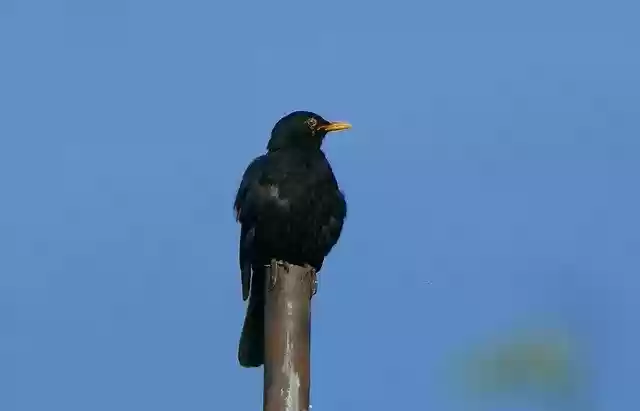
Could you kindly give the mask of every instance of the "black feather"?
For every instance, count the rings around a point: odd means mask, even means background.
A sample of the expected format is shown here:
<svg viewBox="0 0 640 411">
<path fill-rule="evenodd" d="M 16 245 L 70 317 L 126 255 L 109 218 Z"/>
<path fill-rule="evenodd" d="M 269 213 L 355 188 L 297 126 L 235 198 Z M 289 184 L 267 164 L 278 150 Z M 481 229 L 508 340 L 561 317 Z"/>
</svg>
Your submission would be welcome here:
<svg viewBox="0 0 640 411">
<path fill-rule="evenodd" d="M 326 134 L 321 127 L 331 124 L 318 115 L 308 112 L 296 112 L 280 120 L 274 128 L 268 147 L 268 152 L 252 161 L 245 172 L 237 193 L 234 205 L 237 218 L 241 225 L 239 252 L 243 299 L 249 301 L 239 347 L 238 357 L 241 365 L 251 367 L 262 365 L 264 352 L 264 268 L 272 259 L 281 260 L 301 266 L 308 264 L 320 272 L 325 258 L 338 241 L 342 231 L 347 211 L 346 200 L 339 188 L 331 167 L 320 147 Z"/>
</svg>

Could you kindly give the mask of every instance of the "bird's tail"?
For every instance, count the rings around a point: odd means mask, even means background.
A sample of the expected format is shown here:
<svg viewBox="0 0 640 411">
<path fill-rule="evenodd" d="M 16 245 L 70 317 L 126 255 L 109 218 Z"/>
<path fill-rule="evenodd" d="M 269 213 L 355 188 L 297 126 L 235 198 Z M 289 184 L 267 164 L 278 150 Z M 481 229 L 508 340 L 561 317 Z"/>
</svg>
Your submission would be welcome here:
<svg viewBox="0 0 640 411">
<path fill-rule="evenodd" d="M 254 267 L 251 283 L 250 297 L 239 343 L 238 354 L 238 359 L 241 366 L 246 367 L 260 367 L 264 362 L 264 311 L 265 307 L 264 288 L 265 277 L 266 273 L 264 267 Z"/>
</svg>

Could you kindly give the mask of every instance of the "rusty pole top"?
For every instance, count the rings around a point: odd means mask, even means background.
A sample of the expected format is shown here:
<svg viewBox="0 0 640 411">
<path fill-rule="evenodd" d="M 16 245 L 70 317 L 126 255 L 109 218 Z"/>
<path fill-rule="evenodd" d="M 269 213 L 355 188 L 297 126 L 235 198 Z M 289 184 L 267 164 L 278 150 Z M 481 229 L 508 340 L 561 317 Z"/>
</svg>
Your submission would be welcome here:
<svg viewBox="0 0 640 411">
<path fill-rule="evenodd" d="M 267 279 L 265 287 L 266 298 L 265 307 L 265 351 L 263 411 L 308 411 L 310 396 L 310 346 L 311 300 L 317 286 L 315 269 L 308 267 L 303 267 L 274 260 L 266 271 Z"/>
</svg>

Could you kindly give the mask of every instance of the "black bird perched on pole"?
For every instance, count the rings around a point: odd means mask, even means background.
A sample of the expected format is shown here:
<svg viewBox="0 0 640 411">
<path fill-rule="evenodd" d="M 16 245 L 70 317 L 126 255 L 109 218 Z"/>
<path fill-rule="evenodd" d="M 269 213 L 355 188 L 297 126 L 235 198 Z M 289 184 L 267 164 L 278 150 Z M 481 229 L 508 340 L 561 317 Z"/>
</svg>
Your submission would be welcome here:
<svg viewBox="0 0 640 411">
<path fill-rule="evenodd" d="M 313 267 L 319 273 L 324 260 L 340 237 L 347 210 L 345 198 L 339 188 L 331 167 L 321 148 L 322 143 L 327 133 L 351 128 L 350 124 L 343 122 L 331 122 L 314 113 L 306 111 L 296 111 L 280 119 L 273 128 L 267 147 L 267 153 L 254 159 L 245 171 L 236 196 L 234 207 L 237 221 L 241 224 L 239 252 L 243 300 L 250 298 L 239 344 L 238 359 L 242 367 L 260 367 L 264 362 L 264 303 L 265 267 L 273 259 L 285 261 L 291 264 Z"/>
</svg>

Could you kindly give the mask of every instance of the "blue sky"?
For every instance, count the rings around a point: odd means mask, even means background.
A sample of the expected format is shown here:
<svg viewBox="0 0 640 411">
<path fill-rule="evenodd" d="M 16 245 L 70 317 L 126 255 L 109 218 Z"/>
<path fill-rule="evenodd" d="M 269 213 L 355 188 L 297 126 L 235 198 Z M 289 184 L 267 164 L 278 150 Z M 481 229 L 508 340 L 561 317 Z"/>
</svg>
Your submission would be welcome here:
<svg viewBox="0 0 640 411">
<path fill-rule="evenodd" d="M 263 151 L 270 129 L 279 117 L 295 109 L 311 109 L 330 119 L 351 121 L 355 128 L 327 139 L 326 150 L 349 203 L 349 217 L 341 240 L 325 264 L 313 309 L 312 409 L 565 410 L 624 410 L 638 408 L 639 344 L 640 196 L 636 187 L 640 171 L 640 100 L 639 7 L 630 1 L 434 2 L 245 2 L 118 0 L 80 1 L 0 0 L 0 407 L 3 411 L 222 410 L 256 410 L 261 406 L 262 372 L 237 366 L 236 346 L 244 313 L 237 262 L 238 229 L 232 215 L 232 199 L 246 163 Z M 533 396 L 476 399 L 453 369 L 472 351 L 520 330 L 552 330 L 577 341 L 572 351 L 583 368 L 583 387 L 559 405 L 540 404 Z"/>
</svg>

